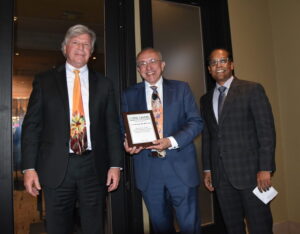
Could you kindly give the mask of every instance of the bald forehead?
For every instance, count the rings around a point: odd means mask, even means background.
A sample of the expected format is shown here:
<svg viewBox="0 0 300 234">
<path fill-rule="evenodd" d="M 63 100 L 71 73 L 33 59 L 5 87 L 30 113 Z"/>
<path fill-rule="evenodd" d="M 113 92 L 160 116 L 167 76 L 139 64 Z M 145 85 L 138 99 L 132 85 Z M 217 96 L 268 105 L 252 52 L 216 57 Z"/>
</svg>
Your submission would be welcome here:
<svg viewBox="0 0 300 234">
<path fill-rule="evenodd" d="M 142 50 L 139 54 L 138 52 L 137 59 L 137 60 L 142 56 L 146 54 L 154 54 L 160 59 L 162 59 L 162 56 L 160 52 L 154 49 L 150 48 L 148 49 Z"/>
</svg>

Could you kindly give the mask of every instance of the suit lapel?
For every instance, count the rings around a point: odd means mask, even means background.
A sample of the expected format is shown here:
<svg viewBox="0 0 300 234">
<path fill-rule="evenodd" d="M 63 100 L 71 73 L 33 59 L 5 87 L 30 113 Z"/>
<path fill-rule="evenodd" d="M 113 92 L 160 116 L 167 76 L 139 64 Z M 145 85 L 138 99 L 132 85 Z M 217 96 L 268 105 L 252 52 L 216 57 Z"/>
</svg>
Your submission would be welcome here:
<svg viewBox="0 0 300 234">
<path fill-rule="evenodd" d="M 231 84 L 225 100 L 222 111 L 220 118 L 219 124 L 221 124 L 224 120 L 227 114 L 230 109 L 230 107 L 235 98 L 238 96 L 239 89 L 238 88 L 238 81 L 235 77 Z"/>
<path fill-rule="evenodd" d="M 172 96 L 172 95 L 176 95 L 176 92 L 170 84 L 168 80 L 164 79 L 163 80 L 163 119 L 164 119 L 163 124 L 163 134 L 164 136 L 169 134 L 170 133 L 170 129 L 172 129 L 172 125 L 171 121 L 166 121 L 172 119 L 172 112 L 170 108 L 172 103 L 171 103 L 173 99 Z"/>
<path fill-rule="evenodd" d="M 66 119 L 69 119 L 69 108 L 68 91 L 67 87 L 66 74 L 65 65 L 62 65 L 57 69 L 55 73 L 55 77 L 57 84 L 58 89 L 63 103 L 63 105 L 65 109 L 65 113 L 66 113 L 68 118 Z"/>
<path fill-rule="evenodd" d="M 90 122 L 93 123 L 94 121 L 94 117 L 96 116 L 95 109 L 95 103 L 96 97 L 95 99 L 97 88 L 97 79 L 96 74 L 92 71 L 94 70 L 89 69 L 89 78 L 88 76 L 89 82 L 89 113 L 88 113 L 90 118 Z"/>
<path fill-rule="evenodd" d="M 136 87 L 137 91 L 136 99 L 137 101 L 137 106 L 141 111 L 149 109 L 147 107 L 147 106 L 145 90 L 145 83 L 144 80 L 141 84 Z"/>
</svg>

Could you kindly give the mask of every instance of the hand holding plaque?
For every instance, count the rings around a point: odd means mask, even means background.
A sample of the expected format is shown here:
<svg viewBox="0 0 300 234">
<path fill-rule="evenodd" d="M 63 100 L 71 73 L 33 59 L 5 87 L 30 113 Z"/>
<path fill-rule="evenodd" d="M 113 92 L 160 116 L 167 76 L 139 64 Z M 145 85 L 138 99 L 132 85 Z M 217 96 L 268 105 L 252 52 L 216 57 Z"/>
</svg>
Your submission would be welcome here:
<svg viewBox="0 0 300 234">
<path fill-rule="evenodd" d="M 159 137 L 153 114 L 151 110 L 150 111 L 128 112 L 124 112 L 123 115 L 126 134 L 129 147 L 134 147 L 134 146 L 138 147 L 142 146 L 143 147 L 147 147 L 153 145 L 152 141 L 154 141 L 160 138 Z"/>
</svg>

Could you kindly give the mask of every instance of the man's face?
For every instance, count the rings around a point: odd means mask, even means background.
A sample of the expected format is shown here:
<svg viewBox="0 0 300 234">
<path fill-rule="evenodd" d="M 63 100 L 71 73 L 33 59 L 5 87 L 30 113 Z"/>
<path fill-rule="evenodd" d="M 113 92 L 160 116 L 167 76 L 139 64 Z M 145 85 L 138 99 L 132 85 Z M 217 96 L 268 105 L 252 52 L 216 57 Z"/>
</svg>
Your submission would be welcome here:
<svg viewBox="0 0 300 234">
<path fill-rule="evenodd" d="M 152 85 L 156 84 L 157 80 L 158 81 L 162 74 L 165 66 L 165 62 L 161 60 L 160 55 L 156 52 L 152 50 L 148 49 L 150 50 L 146 50 L 140 54 L 137 58 L 137 69 L 140 74 L 142 77 L 144 79 Z"/>
<path fill-rule="evenodd" d="M 229 60 L 228 56 L 228 52 L 224 50 L 219 49 L 213 51 L 210 56 L 209 66 L 208 68 L 209 72 L 214 79 L 215 79 L 218 84 L 222 85 L 232 76 L 232 72 L 234 67 L 233 62 Z"/>
<path fill-rule="evenodd" d="M 77 68 L 80 68 L 87 64 L 90 57 L 91 56 L 92 44 L 90 35 L 86 34 L 81 34 L 81 35 L 73 37 L 68 41 L 64 48 L 65 55 L 69 64 Z"/>
</svg>

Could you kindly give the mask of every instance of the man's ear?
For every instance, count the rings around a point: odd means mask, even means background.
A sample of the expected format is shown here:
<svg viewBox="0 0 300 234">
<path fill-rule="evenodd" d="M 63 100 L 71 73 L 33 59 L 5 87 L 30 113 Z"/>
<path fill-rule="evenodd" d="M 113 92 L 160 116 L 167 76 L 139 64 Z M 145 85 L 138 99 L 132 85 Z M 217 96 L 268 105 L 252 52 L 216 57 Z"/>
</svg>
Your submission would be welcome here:
<svg viewBox="0 0 300 234">
<path fill-rule="evenodd" d="M 232 61 L 230 66 L 231 70 L 234 70 L 234 63 Z"/>
<path fill-rule="evenodd" d="M 211 69 L 209 65 L 208 68 L 209 73 L 211 73 Z"/>
<path fill-rule="evenodd" d="M 162 60 L 161 65 L 162 70 L 163 72 L 166 65 L 165 61 L 163 61 Z"/>
<path fill-rule="evenodd" d="M 63 48 L 63 54 L 66 58 L 66 45 L 64 45 Z"/>
</svg>

